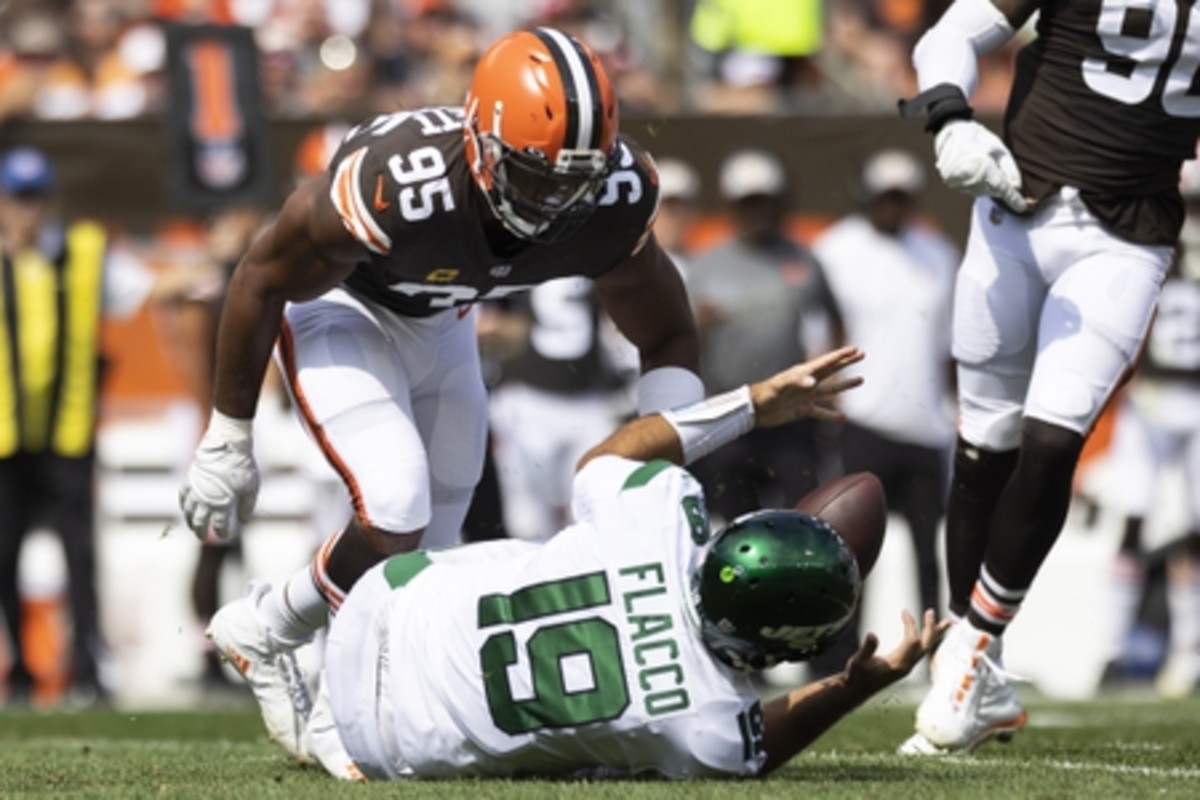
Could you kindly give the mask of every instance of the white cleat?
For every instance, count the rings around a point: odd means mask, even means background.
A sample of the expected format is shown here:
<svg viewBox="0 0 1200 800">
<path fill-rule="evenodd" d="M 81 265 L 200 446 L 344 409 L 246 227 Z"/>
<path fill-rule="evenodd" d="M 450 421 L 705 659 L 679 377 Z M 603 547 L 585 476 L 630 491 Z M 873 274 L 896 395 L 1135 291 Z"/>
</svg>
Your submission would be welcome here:
<svg viewBox="0 0 1200 800">
<path fill-rule="evenodd" d="M 281 642 L 272 635 L 258 610 L 259 602 L 272 589 L 267 583 L 250 582 L 243 597 L 224 606 L 214 615 L 206 632 L 224 658 L 240 673 L 252 690 L 257 701 L 270 738 L 278 743 L 292 756 L 303 763 L 311 763 L 312 759 L 303 749 L 305 730 L 312 708 L 312 701 L 303 670 L 296 656 L 296 646 Z"/>
<path fill-rule="evenodd" d="M 315 700 L 306 728 L 303 743 L 306 754 L 322 766 L 332 775 L 340 780 L 366 782 L 366 778 L 344 748 L 336 728 L 322 670 Z"/>
<path fill-rule="evenodd" d="M 898 750 L 899 754 L 932 756 L 967 753 L 993 737 L 1006 741 L 1026 724 L 1027 715 L 1010 684 L 1001 662 L 1001 640 L 960 620 L 950 630 L 938 651 L 931 689 L 918 708 L 916 716 L 916 734 L 904 742 Z"/>
<path fill-rule="evenodd" d="M 952 754 L 949 750 L 935 745 L 919 732 L 914 733 L 897 748 L 897 754 L 905 756 L 942 756 Z"/>
</svg>

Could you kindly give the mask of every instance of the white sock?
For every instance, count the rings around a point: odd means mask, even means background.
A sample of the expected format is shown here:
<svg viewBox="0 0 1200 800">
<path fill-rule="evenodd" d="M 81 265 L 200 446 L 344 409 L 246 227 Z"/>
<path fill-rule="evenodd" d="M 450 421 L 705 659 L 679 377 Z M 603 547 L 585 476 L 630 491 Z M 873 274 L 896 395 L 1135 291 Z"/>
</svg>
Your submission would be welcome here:
<svg viewBox="0 0 1200 800">
<path fill-rule="evenodd" d="M 310 568 L 306 566 L 292 575 L 287 581 L 272 589 L 260 603 L 259 610 L 266 619 L 272 635 L 283 642 L 299 644 L 309 639 L 315 632 L 326 624 L 328 616 L 328 606 L 324 598 L 317 590 L 311 576 Z"/>
</svg>

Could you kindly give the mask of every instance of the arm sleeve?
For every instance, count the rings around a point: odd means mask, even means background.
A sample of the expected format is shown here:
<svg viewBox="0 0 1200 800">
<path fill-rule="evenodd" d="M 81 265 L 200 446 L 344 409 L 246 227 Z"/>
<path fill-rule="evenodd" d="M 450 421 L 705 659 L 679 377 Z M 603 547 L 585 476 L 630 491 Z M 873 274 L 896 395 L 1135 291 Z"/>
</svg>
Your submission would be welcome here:
<svg viewBox="0 0 1200 800">
<path fill-rule="evenodd" d="M 1003 45 L 1014 33 L 1014 29 L 1002 12 L 989 0 L 955 0 L 938 21 L 919 40 L 913 52 L 913 64 L 917 73 L 919 90 L 923 92 L 933 87 L 948 83 L 958 86 L 967 98 L 973 93 L 978 78 L 977 63 L 979 57 Z"/>
</svg>

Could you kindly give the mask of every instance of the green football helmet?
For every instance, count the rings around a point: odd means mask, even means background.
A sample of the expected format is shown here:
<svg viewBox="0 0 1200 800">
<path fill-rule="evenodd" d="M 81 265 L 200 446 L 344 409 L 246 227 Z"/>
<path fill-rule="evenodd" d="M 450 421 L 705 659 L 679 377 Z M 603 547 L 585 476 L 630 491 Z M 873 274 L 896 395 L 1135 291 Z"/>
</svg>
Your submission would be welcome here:
<svg viewBox="0 0 1200 800">
<path fill-rule="evenodd" d="M 722 661 L 740 670 L 759 670 L 782 662 L 809 659 L 826 647 L 852 618 L 861 597 L 861 580 L 856 558 L 836 531 L 821 519 L 792 510 L 763 510 L 738 517 L 713 537 L 692 576 L 692 594 L 706 645 Z"/>
</svg>

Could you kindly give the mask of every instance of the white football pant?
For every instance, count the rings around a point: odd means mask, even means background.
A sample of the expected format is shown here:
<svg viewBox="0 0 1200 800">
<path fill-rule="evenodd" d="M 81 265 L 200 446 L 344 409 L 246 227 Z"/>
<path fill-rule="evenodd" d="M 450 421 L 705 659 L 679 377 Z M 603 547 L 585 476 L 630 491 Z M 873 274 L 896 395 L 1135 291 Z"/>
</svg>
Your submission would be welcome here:
<svg viewBox="0 0 1200 800">
<path fill-rule="evenodd" d="M 277 355 L 302 422 L 347 487 L 356 516 L 362 523 L 397 534 L 425 529 L 421 546 L 432 547 L 456 543 L 474 488 L 481 475 L 486 442 L 487 409 L 486 392 L 481 378 L 473 312 L 453 309 L 425 318 L 403 317 L 364 302 L 338 288 L 314 300 L 287 306 Z"/>
<path fill-rule="evenodd" d="M 1171 255 L 1171 247 L 1134 244 L 1111 233 L 1087 210 L 1074 188 L 1066 187 L 1029 219 L 1000 211 L 989 197 L 975 200 L 968 244 L 956 285 L 953 327 L 953 353 L 958 363 L 960 434 L 970 444 L 997 451 L 1013 450 L 1019 445 L 1021 420 L 1025 415 L 1086 434 L 1136 355 L 1145 336 Z"/>
</svg>

